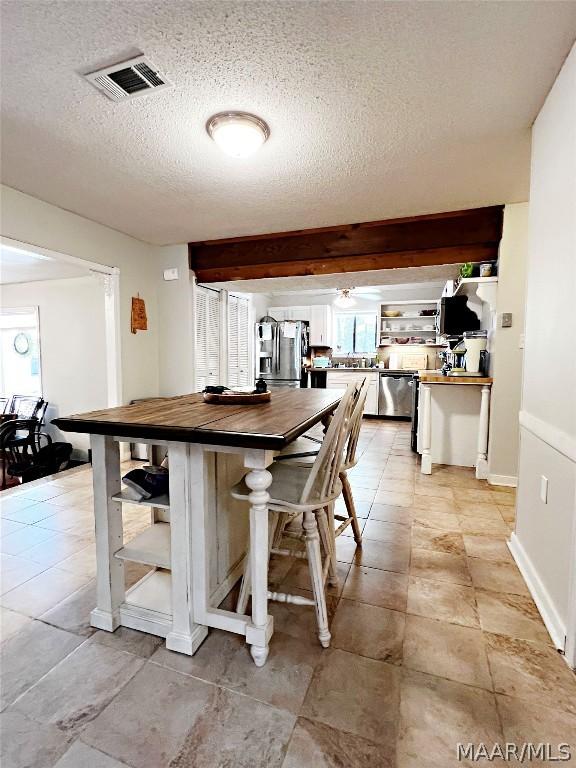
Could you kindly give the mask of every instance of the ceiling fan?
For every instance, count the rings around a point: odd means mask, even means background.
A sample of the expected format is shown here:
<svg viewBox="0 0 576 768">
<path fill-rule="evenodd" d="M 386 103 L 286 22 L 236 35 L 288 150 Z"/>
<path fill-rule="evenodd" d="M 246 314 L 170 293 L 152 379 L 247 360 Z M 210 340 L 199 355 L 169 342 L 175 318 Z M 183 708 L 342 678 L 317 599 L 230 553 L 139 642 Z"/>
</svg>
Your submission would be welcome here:
<svg viewBox="0 0 576 768">
<path fill-rule="evenodd" d="M 341 308 L 350 308 L 356 304 L 356 298 L 364 298 L 377 299 L 381 297 L 380 291 L 376 288 L 359 288 L 351 287 L 347 288 L 337 289 L 337 294 L 334 300 L 335 305 Z"/>
</svg>

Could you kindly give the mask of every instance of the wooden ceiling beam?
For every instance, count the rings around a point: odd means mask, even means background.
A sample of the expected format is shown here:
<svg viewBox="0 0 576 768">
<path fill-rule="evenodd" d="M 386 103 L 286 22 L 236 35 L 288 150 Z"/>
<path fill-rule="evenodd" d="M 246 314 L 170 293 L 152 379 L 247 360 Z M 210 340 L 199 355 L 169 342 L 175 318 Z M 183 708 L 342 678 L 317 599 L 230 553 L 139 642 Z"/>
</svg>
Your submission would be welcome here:
<svg viewBox="0 0 576 768">
<path fill-rule="evenodd" d="M 189 243 L 190 267 L 202 283 L 261 278 L 330 274 L 363 271 L 496 260 L 502 232 L 503 205 L 484 208 L 326 228 Z"/>
</svg>

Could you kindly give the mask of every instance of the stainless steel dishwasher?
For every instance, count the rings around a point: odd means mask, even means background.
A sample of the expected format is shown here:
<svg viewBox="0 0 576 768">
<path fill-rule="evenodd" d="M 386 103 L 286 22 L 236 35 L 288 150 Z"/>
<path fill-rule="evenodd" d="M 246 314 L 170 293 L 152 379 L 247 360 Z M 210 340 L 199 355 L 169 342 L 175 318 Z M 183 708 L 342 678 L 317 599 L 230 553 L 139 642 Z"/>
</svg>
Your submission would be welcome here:
<svg viewBox="0 0 576 768">
<path fill-rule="evenodd" d="M 412 372 L 402 371 L 388 371 L 384 372 L 380 372 L 379 381 L 378 406 L 378 415 L 381 416 L 411 418 L 413 407 L 413 391 L 414 385 Z"/>
</svg>

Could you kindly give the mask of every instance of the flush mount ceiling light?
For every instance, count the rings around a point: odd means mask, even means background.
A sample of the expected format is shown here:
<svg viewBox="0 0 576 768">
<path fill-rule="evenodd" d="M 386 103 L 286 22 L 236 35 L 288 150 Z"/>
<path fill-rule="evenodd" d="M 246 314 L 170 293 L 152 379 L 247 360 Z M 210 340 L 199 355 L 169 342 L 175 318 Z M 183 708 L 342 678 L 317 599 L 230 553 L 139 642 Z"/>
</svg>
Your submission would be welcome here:
<svg viewBox="0 0 576 768">
<path fill-rule="evenodd" d="M 353 307 L 356 303 L 355 299 L 350 295 L 351 289 L 338 289 L 338 294 L 334 301 L 334 304 L 339 307 L 344 309 Z"/>
<path fill-rule="evenodd" d="M 270 130 L 265 121 L 252 114 L 241 112 L 223 112 L 211 117 L 206 124 L 206 130 L 210 136 L 225 153 L 238 158 L 248 157 L 256 152 L 270 136 Z"/>
</svg>

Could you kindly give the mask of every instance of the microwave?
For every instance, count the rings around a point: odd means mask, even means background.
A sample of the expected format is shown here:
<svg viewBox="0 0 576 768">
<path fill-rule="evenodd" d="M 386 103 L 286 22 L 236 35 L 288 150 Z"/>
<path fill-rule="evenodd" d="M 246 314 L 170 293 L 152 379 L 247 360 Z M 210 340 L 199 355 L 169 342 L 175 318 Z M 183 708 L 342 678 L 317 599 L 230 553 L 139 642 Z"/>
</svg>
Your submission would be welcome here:
<svg viewBox="0 0 576 768">
<path fill-rule="evenodd" d="M 480 330 L 480 319 L 476 313 L 467 305 L 468 301 L 468 296 L 462 295 L 449 297 L 443 297 L 438 301 L 436 321 L 436 328 L 437 334 L 449 336 L 460 335 L 467 331 Z"/>
</svg>

